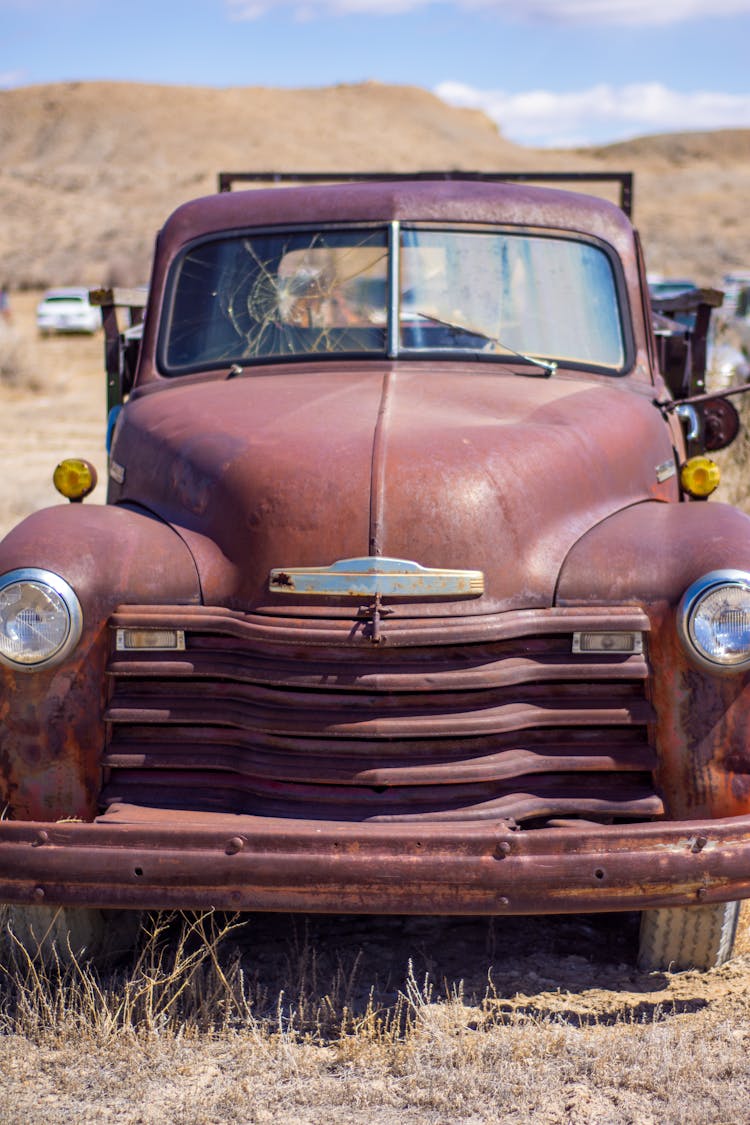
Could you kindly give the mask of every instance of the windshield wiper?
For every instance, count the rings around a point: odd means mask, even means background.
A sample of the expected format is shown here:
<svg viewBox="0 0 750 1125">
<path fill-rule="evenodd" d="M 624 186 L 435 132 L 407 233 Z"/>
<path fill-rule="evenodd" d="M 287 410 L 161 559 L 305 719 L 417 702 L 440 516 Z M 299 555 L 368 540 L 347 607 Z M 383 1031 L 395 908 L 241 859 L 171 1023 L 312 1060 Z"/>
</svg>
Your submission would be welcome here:
<svg viewBox="0 0 750 1125">
<path fill-rule="evenodd" d="M 544 375 L 534 377 L 550 378 L 557 370 L 558 364 L 554 361 L 547 361 L 535 356 L 523 353 L 509 346 L 497 337 L 488 334 L 481 330 L 442 319 L 436 316 L 415 309 L 417 316 L 446 328 L 457 334 L 464 334 L 475 336 L 499 347 L 510 355 L 514 356 L 542 369 Z"/>
</svg>

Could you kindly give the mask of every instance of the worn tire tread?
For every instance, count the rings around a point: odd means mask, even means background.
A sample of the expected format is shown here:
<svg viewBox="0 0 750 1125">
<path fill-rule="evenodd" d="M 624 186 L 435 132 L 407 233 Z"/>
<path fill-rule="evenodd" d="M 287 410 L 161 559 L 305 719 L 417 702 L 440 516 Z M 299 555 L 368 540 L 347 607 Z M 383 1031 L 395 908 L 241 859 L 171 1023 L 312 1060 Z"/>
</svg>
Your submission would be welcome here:
<svg viewBox="0 0 750 1125">
<path fill-rule="evenodd" d="M 140 914 L 136 912 L 74 907 L 29 906 L 14 904 L 7 907 L 7 919 L 4 927 L 11 936 L 11 942 L 19 944 L 32 960 L 40 959 L 44 962 L 55 959 L 63 963 L 92 961 L 102 963 L 115 959 L 133 947 L 140 924 Z"/>
<path fill-rule="evenodd" d="M 644 911 L 641 920 L 638 966 L 645 971 L 681 971 L 690 969 L 707 970 L 725 963 L 732 955 L 740 907 L 739 901 L 702 906 L 670 907 Z"/>
</svg>

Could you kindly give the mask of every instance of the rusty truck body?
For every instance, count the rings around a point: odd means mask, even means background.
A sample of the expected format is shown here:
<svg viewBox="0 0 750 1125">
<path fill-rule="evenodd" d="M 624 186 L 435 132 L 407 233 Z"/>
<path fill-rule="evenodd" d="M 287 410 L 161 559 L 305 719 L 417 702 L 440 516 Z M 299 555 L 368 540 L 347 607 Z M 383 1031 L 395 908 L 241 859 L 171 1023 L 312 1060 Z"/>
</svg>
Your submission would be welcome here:
<svg viewBox="0 0 750 1125">
<path fill-rule="evenodd" d="M 111 401 L 107 503 L 56 505 L 26 518 L 0 543 L 0 901 L 25 909 L 100 912 L 164 908 L 488 915 L 643 910 L 640 961 L 646 967 L 710 966 L 730 956 L 740 900 L 750 895 L 750 517 L 712 498 L 717 470 L 705 453 L 732 439 L 737 414 L 701 386 L 701 332 L 652 315 L 639 239 L 621 206 L 571 190 L 456 175 L 226 190 L 179 207 L 158 235 L 141 342 L 112 327 L 118 297 L 104 294 Z M 696 324 L 715 300 L 701 291 L 692 296 Z"/>
</svg>

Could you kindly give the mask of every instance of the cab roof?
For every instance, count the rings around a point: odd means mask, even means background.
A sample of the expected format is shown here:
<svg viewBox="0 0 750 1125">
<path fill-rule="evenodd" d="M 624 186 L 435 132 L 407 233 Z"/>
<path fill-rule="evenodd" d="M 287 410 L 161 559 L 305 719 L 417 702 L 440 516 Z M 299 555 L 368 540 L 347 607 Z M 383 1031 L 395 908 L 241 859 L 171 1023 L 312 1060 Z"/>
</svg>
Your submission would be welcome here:
<svg viewBox="0 0 750 1125">
<path fill-rule="evenodd" d="M 193 200 L 178 208 L 164 226 L 163 239 L 171 249 L 204 235 L 256 226 L 284 226 L 295 224 L 407 221 L 505 225 L 563 230 L 596 236 L 623 251 L 632 245 L 632 226 L 623 211 L 614 204 L 590 195 L 524 184 L 453 180 L 447 181 L 368 181 L 262 188 L 217 194 Z"/>
</svg>

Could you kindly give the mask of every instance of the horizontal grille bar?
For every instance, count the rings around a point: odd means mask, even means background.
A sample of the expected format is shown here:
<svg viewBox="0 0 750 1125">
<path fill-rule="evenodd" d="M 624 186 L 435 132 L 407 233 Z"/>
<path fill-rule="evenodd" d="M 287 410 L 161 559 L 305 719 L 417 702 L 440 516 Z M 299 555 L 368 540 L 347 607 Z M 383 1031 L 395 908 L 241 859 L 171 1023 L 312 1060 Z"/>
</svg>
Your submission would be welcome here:
<svg viewBox="0 0 750 1125">
<path fill-rule="evenodd" d="M 492 658 L 491 654 L 473 653 L 470 660 L 465 654 L 462 660 L 443 657 L 439 667 L 431 667 L 428 659 L 422 663 L 389 662 L 386 656 L 380 666 L 368 662 L 322 662 L 274 660 L 270 654 L 229 655 L 220 650 L 205 651 L 194 646 L 189 656 L 177 659 L 170 653 L 146 660 L 142 654 L 127 653 L 126 658 L 112 661 L 109 671 L 112 676 L 145 680 L 151 677 L 162 679 L 228 680 L 234 683 L 250 683 L 272 687 L 349 691 L 422 691 L 475 690 L 488 686 L 574 681 L 580 683 L 582 661 L 572 662 L 569 654 L 550 652 Z M 614 657 L 600 657 L 586 664 L 587 678 L 599 681 L 646 678 L 647 668 L 642 656 Z"/>
<path fill-rule="evenodd" d="M 660 799 L 641 782 L 616 779 L 563 774 L 526 779 L 522 788 L 515 784 L 470 784 L 459 786 L 386 788 L 383 792 L 371 787 L 332 787 L 284 784 L 282 791 L 278 786 L 222 774 L 179 774 L 167 771 L 135 771 L 127 777 L 117 777 L 106 787 L 105 804 L 136 803 L 147 786 L 153 803 L 166 808 L 195 808 L 198 801 L 201 810 L 228 811 L 240 814 L 296 817 L 300 819 L 374 820 L 482 819 L 491 817 L 512 820 L 576 814 L 603 814 L 615 818 L 648 817 L 664 813 Z"/>
<path fill-rule="evenodd" d="M 244 614 L 219 607 L 187 606 L 121 606 L 110 619 L 111 628 L 183 629 L 195 637 L 203 633 L 235 638 L 248 647 L 259 646 L 262 651 L 270 651 L 271 646 L 330 647 L 333 654 L 362 648 L 373 652 L 372 640 L 358 626 L 365 623 L 368 615 L 353 617 L 351 609 L 306 607 L 304 616 L 292 617 L 290 611 L 283 613 Z M 402 615 L 408 611 L 391 605 L 381 624 L 382 649 L 427 646 L 472 645 L 488 640 L 494 643 L 516 638 L 604 630 L 649 632 L 649 618 L 643 611 L 631 606 L 571 608 L 557 607 L 455 617 L 421 616 L 417 619 Z"/>
<path fill-rule="evenodd" d="M 598 731 L 596 741 L 584 737 L 585 731 L 526 732 L 521 746 L 517 736 L 404 743 L 377 741 L 338 743 L 289 741 L 286 746 L 280 739 L 257 739 L 246 733 L 235 733 L 216 728 L 180 728 L 164 732 L 160 727 L 136 727 L 118 733 L 103 761 L 111 769 L 192 771 L 198 773 L 222 770 L 242 776 L 317 784 L 358 784 L 370 786 L 437 785 L 460 782 L 497 780 L 558 771 L 605 772 L 648 772 L 656 766 L 655 755 L 638 731 L 612 731 L 610 743 L 603 745 Z"/>
<path fill-rule="evenodd" d="M 105 716 L 112 723 L 168 723 L 199 725 L 209 722 L 260 732 L 295 734 L 302 738 L 325 734 L 332 739 L 356 735 L 385 738 L 410 736 L 416 738 L 500 733 L 544 727 L 615 726 L 646 723 L 652 716 L 652 709 L 644 700 L 618 699 L 609 694 L 584 700 L 577 698 L 548 698 L 544 703 L 514 702 L 502 705 L 441 711 L 436 707 L 425 713 L 415 713 L 400 700 L 387 697 L 380 702 L 368 696 L 365 708 L 322 712 L 311 707 L 313 701 L 308 698 L 306 710 L 291 696 L 286 705 L 274 709 L 236 700 L 217 691 L 213 699 L 193 699 L 167 695 L 146 705 L 144 701 L 125 697 L 120 704 L 117 696 Z"/>
</svg>

